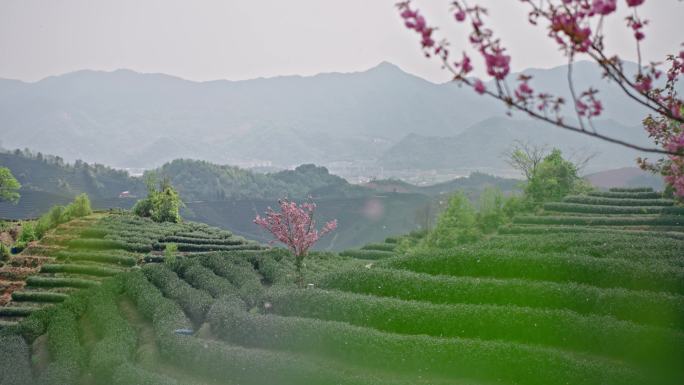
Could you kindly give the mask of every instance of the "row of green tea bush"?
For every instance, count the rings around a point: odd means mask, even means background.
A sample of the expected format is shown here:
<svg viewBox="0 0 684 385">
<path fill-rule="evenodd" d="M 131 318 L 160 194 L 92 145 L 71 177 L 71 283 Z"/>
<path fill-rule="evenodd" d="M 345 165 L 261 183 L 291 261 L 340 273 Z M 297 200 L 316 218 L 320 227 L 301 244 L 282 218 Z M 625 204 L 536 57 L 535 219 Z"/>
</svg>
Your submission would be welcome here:
<svg viewBox="0 0 684 385">
<path fill-rule="evenodd" d="M 674 201 L 670 199 L 626 199 L 607 197 L 588 196 L 580 195 L 572 195 L 564 197 L 562 202 L 573 203 L 595 205 L 622 206 L 674 206 Z"/>
<path fill-rule="evenodd" d="M 553 349 L 507 342 L 460 338 L 437 338 L 421 335 L 399 335 L 351 325 L 344 323 L 314 319 L 249 313 L 235 306 L 215 307 L 211 311 L 209 319 L 212 329 L 220 338 L 249 347 L 314 355 L 345 363 L 393 373 L 429 373 L 433 376 L 441 376 L 453 378 L 464 377 L 486 380 L 531 384 L 568 383 L 578 384 L 631 383 L 643 375 L 623 364 L 594 357 L 589 359 Z"/>
<path fill-rule="evenodd" d="M 520 224 L 553 225 L 595 226 L 684 226 L 684 216 L 633 217 L 616 217 L 594 216 L 590 217 L 578 216 L 533 216 L 527 215 L 525 216 L 517 216 L 513 219 L 513 223 Z"/>
<path fill-rule="evenodd" d="M 505 278 L 559 282 L 578 282 L 599 287 L 668 292 L 684 295 L 684 269 L 665 263 L 642 263 L 620 259 L 598 258 L 558 254 L 523 252 L 512 250 L 485 251 L 473 250 L 460 250 L 450 251 L 430 250 L 399 258 L 379 262 L 378 267 L 396 268 L 436 275 L 442 275 Z"/>
<path fill-rule="evenodd" d="M 279 315 L 311 318 L 343 322 L 393 333 L 416 335 L 422 334 L 437 337 L 461 337 L 508 341 L 549 346 L 630 360 L 636 362 L 658 364 L 668 361 L 670 365 L 684 361 L 684 335 L 679 331 L 654 327 L 647 327 L 605 316 L 583 315 L 567 310 L 545 309 L 512 306 L 463 304 L 441 305 L 332 291 L 287 289 L 271 291 L 266 299 L 271 306 L 271 311 Z"/>
<path fill-rule="evenodd" d="M 618 187 L 614 187 L 609 189 L 610 192 L 654 192 L 653 188 L 649 187 L 623 187 L 625 188 Z"/>
<path fill-rule="evenodd" d="M 373 268 L 369 269 L 362 268 L 337 272 L 327 275 L 321 283 L 321 287 L 364 294 L 408 300 L 423 301 L 438 304 L 482 304 L 513 305 L 525 307 L 551 309 L 566 309 L 583 314 L 609 315 L 619 319 L 665 327 L 682 328 L 684 324 L 684 297 L 670 294 L 620 289 L 609 289 L 573 283 L 562 283 L 489 278 L 457 277 L 416 273 L 408 271 Z"/>
<path fill-rule="evenodd" d="M 590 196 L 613 198 L 636 199 L 659 199 L 663 197 L 662 193 L 651 191 L 642 191 L 636 192 L 632 191 L 628 192 L 608 191 L 609 192 L 599 191 L 591 191 L 586 194 Z"/>
<path fill-rule="evenodd" d="M 612 206 L 570 203 L 560 202 L 553 202 L 544 204 L 544 209 L 547 210 L 559 212 L 580 213 L 603 214 L 659 214 L 680 215 L 684 215 L 684 207 L 672 206 Z"/>
</svg>

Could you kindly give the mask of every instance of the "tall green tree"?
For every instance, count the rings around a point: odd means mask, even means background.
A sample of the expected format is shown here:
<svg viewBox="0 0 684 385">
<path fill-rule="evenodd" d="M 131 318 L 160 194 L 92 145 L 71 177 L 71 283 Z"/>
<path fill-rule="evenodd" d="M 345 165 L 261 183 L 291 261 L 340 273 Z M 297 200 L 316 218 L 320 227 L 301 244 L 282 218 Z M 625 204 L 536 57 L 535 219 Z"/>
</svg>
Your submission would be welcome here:
<svg viewBox="0 0 684 385">
<path fill-rule="evenodd" d="M 551 153 L 545 157 L 541 163 L 539 163 L 531 176 L 525 189 L 525 193 L 528 199 L 537 204 L 549 201 L 560 200 L 565 196 L 573 192 L 584 189 L 586 184 L 578 174 L 578 167 L 572 162 L 563 158 L 561 151 L 557 149 L 553 149 Z"/>
<path fill-rule="evenodd" d="M 180 222 L 181 219 L 179 211 L 183 204 L 178 193 L 171 184 L 169 178 L 163 178 L 160 182 L 156 174 L 146 174 L 146 182 L 148 189 L 148 194 L 146 198 L 138 201 L 133 208 L 133 212 L 137 215 L 143 217 L 148 217 L 157 222 Z"/>
<path fill-rule="evenodd" d="M 471 242 L 477 240 L 481 234 L 477 222 L 477 213 L 467 197 L 462 191 L 453 195 L 449 200 L 447 208 L 440 216 L 434 229 L 428 234 L 425 244 L 430 247 L 445 248 L 450 248 L 462 243 Z"/>
<path fill-rule="evenodd" d="M 8 168 L 4 167 L 0 167 L 0 201 L 7 201 L 15 203 L 19 200 L 20 196 L 18 191 L 21 187 L 21 185 L 16 179 Z"/>
</svg>

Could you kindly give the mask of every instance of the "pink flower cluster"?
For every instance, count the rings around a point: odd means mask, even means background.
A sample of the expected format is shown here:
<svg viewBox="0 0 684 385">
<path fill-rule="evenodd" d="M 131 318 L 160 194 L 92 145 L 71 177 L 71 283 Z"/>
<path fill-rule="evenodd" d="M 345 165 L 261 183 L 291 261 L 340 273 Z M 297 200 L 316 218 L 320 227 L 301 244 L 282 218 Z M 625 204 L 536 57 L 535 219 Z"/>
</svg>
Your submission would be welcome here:
<svg viewBox="0 0 684 385">
<path fill-rule="evenodd" d="M 563 10 L 554 12 L 551 17 L 550 32 L 550 36 L 554 38 L 558 44 L 569 52 L 587 52 L 592 43 L 591 38 L 591 27 L 581 24 L 587 14 L 579 12 L 570 12 Z"/>
<path fill-rule="evenodd" d="M 336 229 L 337 225 L 337 220 L 327 222 L 320 231 L 316 229 L 316 224 L 314 218 L 314 214 L 316 207 L 315 203 L 309 202 L 298 205 L 294 202 L 284 199 L 279 201 L 280 212 L 275 211 L 269 207 L 264 218 L 257 215 L 253 222 L 271 233 L 276 239 L 287 246 L 296 257 L 303 257 L 313 245 L 324 235 Z"/>
<path fill-rule="evenodd" d="M 427 26 L 425 19 L 417 10 L 412 10 L 407 2 L 405 7 L 400 15 L 404 19 L 406 27 L 414 30 L 421 35 L 421 43 L 424 49 L 427 49 L 435 46 L 435 42 L 432 37 L 433 28 Z"/>
</svg>

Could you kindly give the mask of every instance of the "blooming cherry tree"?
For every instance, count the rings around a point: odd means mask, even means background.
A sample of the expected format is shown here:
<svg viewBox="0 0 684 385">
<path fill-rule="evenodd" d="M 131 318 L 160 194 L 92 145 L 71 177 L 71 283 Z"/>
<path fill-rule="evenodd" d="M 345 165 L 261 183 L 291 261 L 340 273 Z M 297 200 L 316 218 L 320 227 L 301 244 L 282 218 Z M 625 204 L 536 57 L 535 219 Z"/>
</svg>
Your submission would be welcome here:
<svg viewBox="0 0 684 385">
<path fill-rule="evenodd" d="M 616 16 L 621 6 L 617 0 L 521 0 L 522 5 L 529 6 L 528 23 L 545 26 L 547 36 L 555 42 L 568 60 L 568 86 L 571 97 L 569 104 L 575 115 L 574 121 L 563 117 L 563 107 L 568 103 L 565 99 L 547 92 L 534 90 L 530 85 L 531 76 L 521 75 L 512 81 L 509 76 L 511 59 L 502 41 L 486 23 L 487 9 L 467 0 L 450 1 L 454 21 L 469 26 L 467 45 L 480 56 L 492 85 L 487 87 L 484 81 L 470 76 L 475 64 L 466 51 L 456 57 L 452 56 L 450 42 L 445 38 L 439 39 L 435 36 L 437 28 L 428 24 L 424 16 L 408 1 L 400 1 L 397 6 L 406 27 L 419 35 L 421 48 L 425 56 L 440 58 L 443 68 L 452 73 L 454 82 L 473 88 L 475 92 L 501 100 L 511 110 L 516 110 L 559 127 L 645 152 L 659 154 L 664 157 L 654 164 L 645 159 L 638 160 L 642 168 L 661 173 L 677 195 L 684 198 L 684 103 L 677 94 L 675 85 L 684 73 L 684 50 L 667 56 L 664 61 L 651 61 L 644 65 L 640 45 L 646 37 L 645 29 L 649 22 L 639 16 L 638 9 L 646 0 L 624 0 L 626 26 L 634 39 L 638 61 L 638 72 L 632 77 L 625 72 L 622 59 L 616 55 L 611 55 L 604 49 L 604 18 Z M 601 67 L 605 78 L 613 82 L 635 103 L 647 108 L 651 114 L 644 120 L 644 127 L 659 147 L 644 147 L 613 136 L 602 134 L 595 128 L 593 119 L 602 114 L 603 105 L 596 89 L 576 90 L 572 74 L 573 64 L 580 56 L 591 59 Z"/>
<path fill-rule="evenodd" d="M 316 204 L 312 202 L 307 202 L 300 205 L 292 201 L 285 199 L 279 200 L 280 212 L 275 211 L 269 207 L 264 217 L 257 215 L 253 222 L 273 234 L 276 240 L 286 245 L 295 257 L 295 264 L 298 275 L 298 282 L 301 286 L 303 282 L 302 267 L 304 258 L 311 247 L 323 236 L 337 228 L 337 220 L 333 220 L 326 223 L 319 232 L 316 226 L 314 216 Z"/>
</svg>

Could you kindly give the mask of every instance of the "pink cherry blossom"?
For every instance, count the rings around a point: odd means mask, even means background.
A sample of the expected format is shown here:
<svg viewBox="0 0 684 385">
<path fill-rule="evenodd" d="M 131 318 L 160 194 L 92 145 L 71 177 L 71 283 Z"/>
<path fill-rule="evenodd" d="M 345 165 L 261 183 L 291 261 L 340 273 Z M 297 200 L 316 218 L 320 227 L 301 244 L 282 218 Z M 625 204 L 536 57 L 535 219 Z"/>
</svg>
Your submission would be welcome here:
<svg viewBox="0 0 684 385">
<path fill-rule="evenodd" d="M 473 87 L 475 91 L 479 94 L 484 94 L 486 90 L 484 83 L 480 80 L 479 79 L 475 81 Z"/>
<path fill-rule="evenodd" d="M 644 3 L 645 0 L 626 0 L 627 5 L 630 7 L 636 7 Z"/>
<path fill-rule="evenodd" d="M 256 216 L 254 223 L 269 231 L 276 239 L 287 246 L 297 258 L 303 257 L 314 244 L 324 235 L 336 229 L 337 225 L 337 220 L 327 222 L 320 231 L 316 229 L 316 223 L 314 219 L 314 215 L 316 207 L 315 203 L 309 202 L 299 205 L 286 199 L 279 200 L 280 212 L 276 212 L 270 208 L 268 209 L 265 217 Z"/>
<path fill-rule="evenodd" d="M 612 13 L 616 10 L 617 6 L 617 0 L 593 0 L 592 4 L 591 13 L 594 14 L 604 15 L 608 15 Z"/>
</svg>

